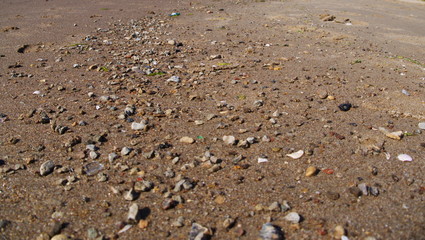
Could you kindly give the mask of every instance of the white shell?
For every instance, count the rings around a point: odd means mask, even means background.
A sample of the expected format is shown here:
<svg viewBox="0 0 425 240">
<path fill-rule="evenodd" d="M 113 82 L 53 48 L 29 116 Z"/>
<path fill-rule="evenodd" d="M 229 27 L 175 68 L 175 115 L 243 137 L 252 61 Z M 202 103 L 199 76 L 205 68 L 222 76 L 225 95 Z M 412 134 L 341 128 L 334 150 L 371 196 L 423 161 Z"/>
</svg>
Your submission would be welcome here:
<svg viewBox="0 0 425 240">
<path fill-rule="evenodd" d="M 258 163 L 261 163 L 268 162 L 268 159 L 266 158 L 258 158 Z"/>
<path fill-rule="evenodd" d="M 412 161 L 413 159 L 412 157 L 406 154 L 401 154 L 397 156 L 398 160 L 403 161 Z"/>
<path fill-rule="evenodd" d="M 290 157 L 292 158 L 295 159 L 301 158 L 303 156 L 304 152 L 303 150 L 299 150 L 299 151 L 289 154 L 285 155 Z"/>
<path fill-rule="evenodd" d="M 125 232 L 130 229 L 133 225 L 128 224 L 122 228 L 118 233 L 119 234 L 123 233 L 124 232 Z"/>
</svg>

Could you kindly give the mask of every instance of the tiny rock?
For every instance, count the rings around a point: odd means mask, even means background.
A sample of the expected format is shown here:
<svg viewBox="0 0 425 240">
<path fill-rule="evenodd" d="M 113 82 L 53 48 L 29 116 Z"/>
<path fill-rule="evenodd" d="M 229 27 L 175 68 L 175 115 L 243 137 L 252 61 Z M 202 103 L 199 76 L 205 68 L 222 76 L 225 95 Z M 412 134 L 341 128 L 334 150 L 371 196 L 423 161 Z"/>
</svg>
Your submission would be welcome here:
<svg viewBox="0 0 425 240">
<path fill-rule="evenodd" d="M 310 177 L 316 175 L 317 171 L 317 168 L 313 166 L 311 166 L 307 168 L 306 171 L 305 176 Z"/>
<path fill-rule="evenodd" d="M 132 187 L 131 189 L 124 194 L 124 199 L 128 201 L 132 201 L 136 199 L 138 195 L 134 190 Z"/>
<path fill-rule="evenodd" d="M 210 235 L 209 232 L 208 228 L 204 227 L 201 225 L 197 223 L 193 223 L 191 227 L 191 229 L 189 235 L 189 240 L 201 240 L 208 239 L 206 238 Z"/>
<path fill-rule="evenodd" d="M 282 240 L 284 239 L 283 234 L 281 229 L 274 225 L 270 223 L 264 223 L 262 227 L 259 234 L 259 238 L 262 240 Z"/>
<path fill-rule="evenodd" d="M 337 225 L 334 230 L 333 235 L 335 239 L 341 239 L 341 237 L 345 235 L 345 228 L 344 230 L 343 226 L 339 225 Z"/>
<path fill-rule="evenodd" d="M 144 130 L 146 127 L 146 125 L 142 123 L 138 123 L 134 122 L 131 124 L 131 129 L 134 130 Z"/>
<path fill-rule="evenodd" d="M 40 167 L 40 174 L 41 176 L 45 176 L 53 172 L 53 170 L 55 166 L 54 162 L 51 160 L 44 162 Z"/>
<path fill-rule="evenodd" d="M 138 219 L 139 209 L 138 205 L 135 203 L 134 203 L 130 206 L 127 218 L 128 221 L 137 222 Z"/>
<path fill-rule="evenodd" d="M 185 143 L 190 144 L 194 143 L 195 141 L 194 139 L 190 137 L 185 136 L 183 137 L 179 140 L 181 143 Z"/>
<path fill-rule="evenodd" d="M 286 220 L 290 222 L 296 224 L 294 223 L 299 223 L 301 221 L 301 217 L 298 213 L 294 212 L 291 212 L 287 214 L 284 218 Z"/>
<path fill-rule="evenodd" d="M 230 145 L 234 145 L 236 142 L 236 140 L 234 136 L 223 136 L 223 140 L 226 144 Z"/>
</svg>

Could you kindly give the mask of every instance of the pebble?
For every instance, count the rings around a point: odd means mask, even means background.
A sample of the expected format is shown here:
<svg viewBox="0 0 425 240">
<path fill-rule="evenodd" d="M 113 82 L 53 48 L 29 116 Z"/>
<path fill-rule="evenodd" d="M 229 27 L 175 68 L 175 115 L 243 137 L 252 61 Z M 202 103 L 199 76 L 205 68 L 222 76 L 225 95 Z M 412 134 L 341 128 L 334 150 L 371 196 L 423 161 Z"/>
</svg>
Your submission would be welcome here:
<svg viewBox="0 0 425 240">
<path fill-rule="evenodd" d="M 327 197 L 332 200 L 338 200 L 340 198 L 340 194 L 336 192 L 331 191 L 327 191 L 326 194 Z"/>
<path fill-rule="evenodd" d="M 222 224 L 225 229 L 229 229 L 233 227 L 235 224 L 236 220 L 230 217 L 226 217 L 226 218 L 223 222 L 223 224 Z"/>
<path fill-rule="evenodd" d="M 176 43 L 176 41 L 174 40 L 169 40 L 168 39 L 167 44 L 171 45 L 175 45 Z"/>
<path fill-rule="evenodd" d="M 85 174 L 89 176 L 92 176 L 96 174 L 100 171 L 103 170 L 104 166 L 104 165 L 98 162 L 94 161 L 94 162 L 89 163 L 84 166 L 83 169 Z"/>
<path fill-rule="evenodd" d="M 190 137 L 185 136 L 183 137 L 179 140 L 181 143 L 185 143 L 190 144 L 194 143 L 195 141 L 194 139 Z"/>
<path fill-rule="evenodd" d="M 339 225 L 337 225 L 334 229 L 333 235 L 335 239 L 341 239 L 341 237 L 345 235 L 345 228 L 344 230 L 343 226 Z"/>
<path fill-rule="evenodd" d="M 362 195 L 367 196 L 369 192 L 368 191 L 368 186 L 364 183 L 362 183 L 358 185 L 358 187 L 362 193 Z"/>
<path fill-rule="evenodd" d="M 131 125 L 131 129 L 134 130 L 145 130 L 147 126 L 143 123 L 139 123 L 133 122 Z"/>
<path fill-rule="evenodd" d="M 328 96 L 328 92 L 324 89 L 319 89 L 317 92 L 317 96 L 321 99 L 326 99 Z"/>
<path fill-rule="evenodd" d="M 223 138 L 222 138 L 225 143 L 229 145 L 234 145 L 236 144 L 236 140 L 234 136 L 223 136 Z"/>
<path fill-rule="evenodd" d="M 181 216 L 179 216 L 176 220 L 171 223 L 171 226 L 179 228 L 184 226 L 184 218 Z"/>
<path fill-rule="evenodd" d="M 111 153 L 109 154 L 108 155 L 108 161 L 111 163 L 113 163 L 116 158 L 117 160 L 118 156 L 116 153 Z"/>
<path fill-rule="evenodd" d="M 204 227 L 201 225 L 197 223 L 193 223 L 190 230 L 189 235 L 189 240 L 199 240 L 208 239 L 206 238 L 210 235 L 209 232 L 208 228 Z"/>
<path fill-rule="evenodd" d="M 1 219 L 0 222 L 0 229 L 4 229 L 5 228 L 9 225 L 10 225 L 11 222 L 9 220 Z"/>
<path fill-rule="evenodd" d="M 350 193 L 356 197 L 360 197 L 362 195 L 362 191 L 357 187 L 351 187 L 348 189 L 349 193 Z"/>
<path fill-rule="evenodd" d="M 281 229 L 269 222 L 264 224 L 263 225 L 259 233 L 259 238 L 262 240 L 283 240 L 284 238 L 283 234 Z"/>
<path fill-rule="evenodd" d="M 87 232 L 87 238 L 90 239 L 95 239 L 97 238 L 99 234 L 97 230 L 98 229 L 96 229 L 92 227 L 88 229 Z"/>
<path fill-rule="evenodd" d="M 279 202 L 273 202 L 268 208 L 269 211 L 277 211 L 275 212 L 281 211 L 281 206 Z"/>
<path fill-rule="evenodd" d="M 349 111 L 352 107 L 353 106 L 349 103 L 343 103 L 345 104 L 341 104 L 337 107 L 342 111 Z"/>
<path fill-rule="evenodd" d="M 420 122 L 418 125 L 419 129 L 424 130 L 425 130 L 425 122 Z"/>
<path fill-rule="evenodd" d="M 134 186 L 134 188 L 136 191 L 145 192 L 150 191 L 154 186 L 154 184 L 152 182 L 148 181 L 142 181 L 140 182 L 136 182 Z"/>
<path fill-rule="evenodd" d="M 121 155 L 124 156 L 125 156 L 131 153 L 132 149 L 128 147 L 123 147 L 121 151 Z"/>
<path fill-rule="evenodd" d="M 71 239 L 67 236 L 63 234 L 61 234 L 53 236 L 50 240 L 69 240 Z"/>
<path fill-rule="evenodd" d="M 124 199 L 128 201 L 132 201 L 136 199 L 138 196 L 137 191 L 136 193 L 132 187 L 131 189 L 124 194 Z"/>
<path fill-rule="evenodd" d="M 99 155 L 98 153 L 94 151 L 90 151 L 89 156 L 91 159 L 96 159 L 100 156 Z"/>
<path fill-rule="evenodd" d="M 316 175 L 317 171 L 317 168 L 313 166 L 311 166 L 307 168 L 306 171 L 305 176 L 310 177 Z"/>
<path fill-rule="evenodd" d="M 40 167 L 40 174 L 41 176 L 45 176 L 53 172 L 55 165 L 53 161 L 51 160 L 44 162 Z"/>
<path fill-rule="evenodd" d="M 175 207 L 178 203 L 178 202 L 170 198 L 168 198 L 164 200 L 162 204 L 162 209 L 167 210 Z"/>
<path fill-rule="evenodd" d="M 295 224 L 295 223 L 299 223 L 301 221 L 301 217 L 298 213 L 294 212 L 291 212 L 289 213 L 283 218 L 287 221 L 291 222 Z"/>
<path fill-rule="evenodd" d="M 129 211 L 127 216 L 127 220 L 131 222 L 136 223 L 139 219 L 139 208 L 137 204 L 135 203 L 134 203 L 130 206 Z"/>
<path fill-rule="evenodd" d="M 97 176 L 97 181 L 100 182 L 105 182 L 109 179 L 107 174 L 105 173 L 99 173 Z"/>
</svg>

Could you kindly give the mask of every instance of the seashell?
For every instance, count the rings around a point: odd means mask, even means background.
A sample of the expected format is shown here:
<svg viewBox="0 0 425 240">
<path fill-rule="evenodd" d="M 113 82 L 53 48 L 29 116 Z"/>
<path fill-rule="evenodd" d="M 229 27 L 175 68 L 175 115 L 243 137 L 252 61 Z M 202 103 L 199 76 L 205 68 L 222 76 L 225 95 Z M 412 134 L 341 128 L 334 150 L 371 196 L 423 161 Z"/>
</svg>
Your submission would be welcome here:
<svg viewBox="0 0 425 240">
<path fill-rule="evenodd" d="M 404 162 L 406 161 L 410 161 L 409 162 L 413 160 L 414 159 L 410 156 L 406 154 L 401 154 L 397 156 L 397 159 Z"/>
<path fill-rule="evenodd" d="M 289 154 L 287 154 L 285 155 L 294 159 L 298 159 L 302 157 L 304 153 L 304 152 L 303 150 L 299 150 L 299 151 Z"/>
</svg>

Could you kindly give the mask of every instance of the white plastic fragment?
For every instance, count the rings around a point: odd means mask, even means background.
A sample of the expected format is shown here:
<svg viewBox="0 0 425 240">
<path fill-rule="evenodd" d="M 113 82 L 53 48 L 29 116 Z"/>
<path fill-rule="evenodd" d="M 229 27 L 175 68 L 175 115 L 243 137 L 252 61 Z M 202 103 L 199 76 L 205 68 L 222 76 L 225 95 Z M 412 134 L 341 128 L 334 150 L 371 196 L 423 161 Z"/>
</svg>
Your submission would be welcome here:
<svg viewBox="0 0 425 240">
<path fill-rule="evenodd" d="M 33 94 L 38 95 L 42 92 L 39 91 L 37 90 L 33 92 Z"/>
<path fill-rule="evenodd" d="M 409 162 L 413 160 L 414 159 L 410 156 L 406 154 L 401 154 L 397 156 L 398 160 L 403 161 L 403 162 L 407 161 Z"/>
<path fill-rule="evenodd" d="M 420 122 L 418 125 L 419 129 L 424 130 L 425 130 L 425 122 Z"/>
<path fill-rule="evenodd" d="M 268 162 L 268 159 L 267 158 L 263 158 L 259 157 L 258 159 L 258 163 L 261 163 Z"/>
<path fill-rule="evenodd" d="M 304 153 L 304 152 L 303 150 L 299 150 L 299 151 L 289 154 L 287 154 L 285 155 L 294 159 L 298 159 L 302 157 Z"/>
</svg>

